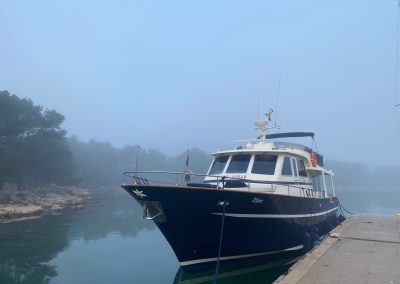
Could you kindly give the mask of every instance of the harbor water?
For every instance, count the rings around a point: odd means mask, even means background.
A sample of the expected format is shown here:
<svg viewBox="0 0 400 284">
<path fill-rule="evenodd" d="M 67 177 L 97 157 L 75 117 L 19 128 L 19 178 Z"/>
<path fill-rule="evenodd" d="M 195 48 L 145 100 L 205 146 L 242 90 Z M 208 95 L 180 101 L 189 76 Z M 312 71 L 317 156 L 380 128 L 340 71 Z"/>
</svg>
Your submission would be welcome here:
<svg viewBox="0 0 400 284">
<path fill-rule="evenodd" d="M 62 284 L 71 283 L 212 283 L 215 271 L 208 271 L 197 274 L 188 274 L 181 271 L 179 264 L 171 248 L 152 222 L 142 218 L 142 210 L 133 199 L 120 189 L 95 194 L 93 200 L 87 203 L 85 209 L 80 212 L 68 210 L 58 215 L 48 215 L 41 218 L 6 224 L 0 224 L 0 284 L 23 283 L 58 283 Z M 248 264 L 241 267 L 221 267 L 217 283 L 271 283 L 289 268 L 289 263 L 278 268 L 274 268 L 267 264 Z M 369 203 L 368 207 L 356 209 L 360 211 L 392 214 L 392 209 L 383 205 L 373 206 Z"/>
</svg>

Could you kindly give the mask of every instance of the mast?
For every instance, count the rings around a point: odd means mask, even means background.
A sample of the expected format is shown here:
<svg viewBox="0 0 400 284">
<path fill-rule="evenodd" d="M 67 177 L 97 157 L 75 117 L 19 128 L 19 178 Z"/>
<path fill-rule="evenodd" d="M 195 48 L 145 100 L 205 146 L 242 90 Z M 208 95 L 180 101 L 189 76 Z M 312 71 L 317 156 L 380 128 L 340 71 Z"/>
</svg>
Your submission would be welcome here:
<svg viewBox="0 0 400 284">
<path fill-rule="evenodd" d="M 271 107 L 266 114 L 265 112 L 266 119 L 264 120 L 257 120 L 255 123 L 255 125 L 260 132 L 259 138 L 258 139 L 258 143 L 260 144 L 264 144 L 266 140 L 266 136 L 268 128 L 269 128 L 268 125 L 270 121 L 271 123 L 271 118 L 273 111 L 273 110 Z"/>
</svg>

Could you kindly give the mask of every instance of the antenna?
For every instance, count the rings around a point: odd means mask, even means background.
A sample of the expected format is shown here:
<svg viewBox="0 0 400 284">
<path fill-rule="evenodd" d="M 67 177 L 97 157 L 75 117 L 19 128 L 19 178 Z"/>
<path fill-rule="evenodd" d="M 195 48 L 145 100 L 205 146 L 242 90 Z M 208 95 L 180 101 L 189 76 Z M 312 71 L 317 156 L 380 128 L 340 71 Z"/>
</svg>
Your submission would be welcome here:
<svg viewBox="0 0 400 284">
<path fill-rule="evenodd" d="M 261 119 L 260 118 L 260 113 L 259 115 L 260 111 L 260 100 L 258 96 L 258 103 L 257 101 L 258 105 L 258 111 L 257 120 Z"/>
<path fill-rule="evenodd" d="M 395 76 L 396 74 L 395 83 L 395 104 L 394 102 L 395 107 L 396 107 L 400 106 L 400 104 L 398 100 L 399 94 L 399 50 L 400 30 L 400 0 L 397 0 L 398 3 L 397 8 L 397 29 L 396 48 L 396 69 Z M 398 131 L 400 135 L 400 120 L 399 115 L 397 109 L 395 109 L 395 113 Z"/>
<path fill-rule="evenodd" d="M 275 117 L 275 121 L 274 125 L 277 126 L 278 111 L 279 107 L 279 103 L 280 91 L 281 79 L 282 75 L 282 71 L 280 71 L 279 79 L 278 84 L 277 97 L 276 108 Z M 397 0 L 399 1 L 400 1 L 400 0 Z"/>
</svg>

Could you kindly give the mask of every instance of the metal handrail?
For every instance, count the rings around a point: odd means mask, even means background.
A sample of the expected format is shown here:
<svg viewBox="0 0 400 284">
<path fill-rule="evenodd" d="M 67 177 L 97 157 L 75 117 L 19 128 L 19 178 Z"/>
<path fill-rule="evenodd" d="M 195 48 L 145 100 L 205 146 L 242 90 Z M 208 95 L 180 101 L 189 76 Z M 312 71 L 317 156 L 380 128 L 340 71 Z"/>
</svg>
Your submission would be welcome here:
<svg viewBox="0 0 400 284">
<path fill-rule="evenodd" d="M 127 171 L 123 173 L 124 177 L 124 181 L 123 184 L 125 184 L 125 177 L 133 178 L 136 184 L 149 184 L 149 182 L 155 182 L 163 184 L 172 185 L 179 185 L 178 180 L 180 180 L 182 185 L 184 186 L 185 176 L 210 177 L 216 178 L 217 188 L 221 189 L 225 189 L 225 182 L 231 180 L 239 180 L 247 183 L 250 191 L 250 183 L 267 184 L 271 185 L 271 189 L 273 192 L 273 185 L 279 186 L 283 186 L 281 184 L 271 181 L 245 179 L 237 177 L 224 176 L 218 175 L 200 174 L 189 171 L 180 172 L 172 171 Z M 137 174 L 165 174 L 176 175 L 176 181 L 175 183 L 159 181 L 146 178 L 140 178 Z M 300 191 L 309 190 L 308 188 L 298 186 L 290 185 L 284 185 L 288 187 L 288 193 L 290 196 L 290 188 L 296 189 Z M 142 183 L 138 182 L 138 180 L 142 180 Z M 306 194 L 303 192 L 304 196 Z M 222 185 L 222 187 L 219 186 Z"/>
<path fill-rule="evenodd" d="M 222 188 L 224 188 L 224 182 L 227 178 L 228 177 L 214 175 L 200 174 L 194 173 L 190 171 L 181 172 L 167 171 L 127 171 L 123 173 L 124 177 L 124 184 L 125 182 L 125 177 L 128 177 L 133 178 L 136 184 L 141 182 L 136 182 L 139 180 L 144 180 L 145 184 L 149 182 L 150 181 L 159 183 L 163 184 L 174 185 L 178 185 L 179 175 L 182 186 L 185 180 L 185 176 L 209 177 L 213 177 L 217 178 L 217 188 L 219 188 L 219 183 L 222 182 Z M 147 179 L 140 178 L 137 174 L 167 174 L 176 175 L 176 182 L 174 183 L 155 180 Z"/>
</svg>

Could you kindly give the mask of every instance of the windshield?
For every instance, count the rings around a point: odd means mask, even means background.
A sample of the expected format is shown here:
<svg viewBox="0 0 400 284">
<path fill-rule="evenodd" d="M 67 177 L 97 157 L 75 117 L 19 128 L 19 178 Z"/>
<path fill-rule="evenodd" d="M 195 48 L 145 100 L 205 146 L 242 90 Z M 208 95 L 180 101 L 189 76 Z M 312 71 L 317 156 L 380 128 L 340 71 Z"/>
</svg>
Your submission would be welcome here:
<svg viewBox="0 0 400 284">
<path fill-rule="evenodd" d="M 251 156 L 251 155 L 246 154 L 244 155 L 233 155 L 230 163 L 226 172 L 229 173 L 246 173 L 249 163 Z"/>
<path fill-rule="evenodd" d="M 274 176 L 277 159 L 277 155 L 259 154 L 255 156 L 253 167 L 252 169 L 252 173 L 256 174 L 273 175 Z"/>
<path fill-rule="evenodd" d="M 223 170 L 227 161 L 229 156 L 218 156 L 220 157 L 215 157 L 214 161 L 211 168 L 209 172 L 209 175 L 218 174 L 222 173 Z"/>
</svg>

